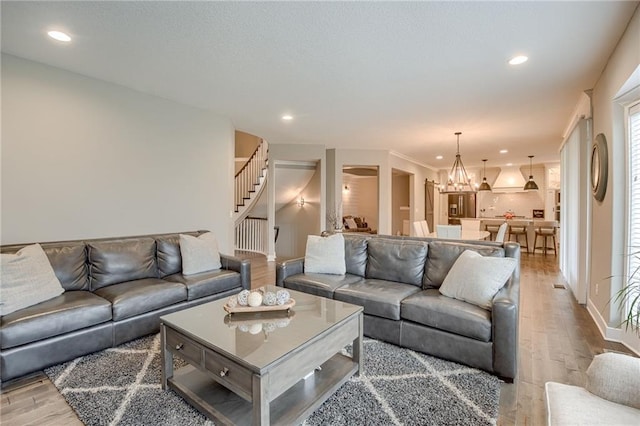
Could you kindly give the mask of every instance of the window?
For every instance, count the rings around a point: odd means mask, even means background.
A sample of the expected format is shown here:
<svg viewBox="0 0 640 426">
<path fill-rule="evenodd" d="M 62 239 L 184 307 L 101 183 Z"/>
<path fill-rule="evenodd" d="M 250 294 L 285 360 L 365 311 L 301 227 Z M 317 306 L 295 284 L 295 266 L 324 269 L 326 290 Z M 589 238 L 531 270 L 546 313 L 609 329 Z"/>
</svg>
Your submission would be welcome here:
<svg viewBox="0 0 640 426">
<path fill-rule="evenodd" d="M 628 126 L 629 178 L 628 230 L 627 245 L 628 249 L 627 264 L 627 280 L 625 284 L 630 285 L 627 293 L 624 311 L 629 313 L 626 318 L 627 321 L 631 320 L 637 324 L 640 313 L 640 302 L 636 299 L 640 292 L 640 101 L 629 109 L 628 120 Z M 627 326 L 633 325 L 627 322 Z"/>
</svg>

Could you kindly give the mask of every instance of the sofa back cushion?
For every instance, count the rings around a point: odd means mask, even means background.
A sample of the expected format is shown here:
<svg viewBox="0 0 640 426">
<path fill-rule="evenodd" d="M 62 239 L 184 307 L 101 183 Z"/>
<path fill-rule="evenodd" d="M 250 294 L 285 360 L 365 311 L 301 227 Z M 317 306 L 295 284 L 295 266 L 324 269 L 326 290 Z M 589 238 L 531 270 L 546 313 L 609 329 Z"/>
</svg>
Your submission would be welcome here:
<svg viewBox="0 0 640 426">
<path fill-rule="evenodd" d="M 182 263 L 179 234 L 168 234 L 164 235 L 160 235 L 156 237 L 157 253 L 157 262 L 159 277 L 162 278 L 182 271 Z M 183 232 L 182 234 L 188 235 L 196 237 L 202 234 L 204 232 L 197 231 L 195 232 Z"/>
<path fill-rule="evenodd" d="M 368 243 L 368 261 L 366 271 L 366 278 L 386 280 L 421 286 L 423 277 L 428 248 L 427 243 L 419 241 L 404 240 L 377 238 L 372 238 Z"/>
<path fill-rule="evenodd" d="M 435 288 L 439 288 L 442 284 L 449 271 L 460 255 L 466 250 L 472 250 L 484 256 L 499 257 L 505 257 L 504 249 L 500 246 L 468 244 L 455 242 L 435 241 L 430 241 L 429 246 L 428 255 L 425 268 L 424 279 L 422 284 L 424 289 Z"/>
<path fill-rule="evenodd" d="M 156 243 L 154 239 L 149 237 L 90 242 L 87 243 L 89 267 L 91 283 L 91 289 L 95 290 L 109 285 L 144 278 L 156 278 L 158 274 L 156 260 Z"/>
<path fill-rule="evenodd" d="M 54 271 L 62 286 L 66 291 L 81 290 L 89 290 L 89 278 L 86 252 L 86 248 L 84 242 L 71 242 L 63 244 L 42 244 L 42 246 L 54 270 Z"/>
<path fill-rule="evenodd" d="M 359 235 L 344 233 L 346 273 L 364 277 L 366 272 L 367 258 L 367 253 L 368 237 Z"/>
<path fill-rule="evenodd" d="M 85 243 L 81 241 L 45 243 L 40 244 L 42 248 L 47 256 L 57 278 L 65 291 L 82 290 L 89 290 L 89 279 Z M 17 253 L 21 249 L 27 245 L 24 244 L 2 246 L 0 250 L 3 253 L 8 253 L 12 254 Z"/>
</svg>

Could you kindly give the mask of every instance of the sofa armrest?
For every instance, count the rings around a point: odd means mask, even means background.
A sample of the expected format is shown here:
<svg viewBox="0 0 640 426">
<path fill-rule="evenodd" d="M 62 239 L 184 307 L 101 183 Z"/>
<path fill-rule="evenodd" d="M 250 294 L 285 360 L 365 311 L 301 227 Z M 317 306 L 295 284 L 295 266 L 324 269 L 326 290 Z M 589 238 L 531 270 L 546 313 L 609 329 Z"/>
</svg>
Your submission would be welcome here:
<svg viewBox="0 0 640 426">
<path fill-rule="evenodd" d="M 231 270 L 240 273 L 242 286 L 245 289 L 250 289 L 251 283 L 251 265 L 248 259 L 243 260 L 234 256 L 220 254 L 220 258 L 223 269 Z"/>
<path fill-rule="evenodd" d="M 503 288 L 494 296 L 492 306 L 492 325 L 493 347 L 494 354 L 493 359 L 493 370 L 497 375 L 507 379 L 515 379 L 517 370 L 517 358 L 519 314 L 520 278 L 520 249 L 518 244 L 504 244 L 505 256 L 515 258 L 518 262 L 512 275 Z"/>
<path fill-rule="evenodd" d="M 304 258 L 297 258 L 278 263 L 276 267 L 276 285 L 284 288 L 284 279 L 290 276 L 302 273 L 304 272 Z"/>
</svg>

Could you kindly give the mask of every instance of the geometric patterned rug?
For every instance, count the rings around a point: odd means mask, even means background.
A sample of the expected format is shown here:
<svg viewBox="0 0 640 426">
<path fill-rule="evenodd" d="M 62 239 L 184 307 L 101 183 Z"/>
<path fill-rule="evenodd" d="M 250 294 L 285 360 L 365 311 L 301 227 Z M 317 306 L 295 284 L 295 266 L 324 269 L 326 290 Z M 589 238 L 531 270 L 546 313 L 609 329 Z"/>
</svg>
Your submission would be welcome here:
<svg viewBox="0 0 640 426">
<path fill-rule="evenodd" d="M 487 425 L 496 424 L 499 408 L 500 381 L 494 376 L 482 371 L 375 340 L 364 338 L 363 375 L 353 377 L 307 419 L 304 425 Z M 214 425 L 173 391 L 162 391 L 160 384 L 160 335 L 153 335 L 48 368 L 44 371 L 85 425 Z M 185 363 L 174 357 L 174 365 L 177 369 Z"/>
</svg>

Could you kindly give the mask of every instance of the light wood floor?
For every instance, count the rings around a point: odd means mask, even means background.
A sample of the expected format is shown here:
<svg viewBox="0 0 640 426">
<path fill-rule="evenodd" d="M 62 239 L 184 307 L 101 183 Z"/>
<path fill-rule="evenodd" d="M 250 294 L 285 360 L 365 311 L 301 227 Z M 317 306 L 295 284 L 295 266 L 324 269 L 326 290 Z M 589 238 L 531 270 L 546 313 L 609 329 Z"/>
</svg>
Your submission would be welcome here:
<svg viewBox="0 0 640 426">
<path fill-rule="evenodd" d="M 557 258 L 553 256 L 523 254 L 521 274 L 521 297 L 518 376 L 513 384 L 502 384 L 498 425 L 545 425 L 544 386 L 545 381 L 555 381 L 584 386 L 586 370 L 594 355 L 609 349 L 629 353 L 622 345 L 609 343 L 603 340 L 585 308 L 575 302 L 569 290 L 554 288 L 554 284 L 563 282 L 557 266 Z M 5 425 L 82 425 L 50 381 L 41 373 L 10 386 L 1 393 L 0 424 Z M 266 262 L 265 257 L 246 253 L 237 253 L 240 257 L 252 259 L 252 288 L 274 283 L 275 277 L 275 263 Z"/>
</svg>

